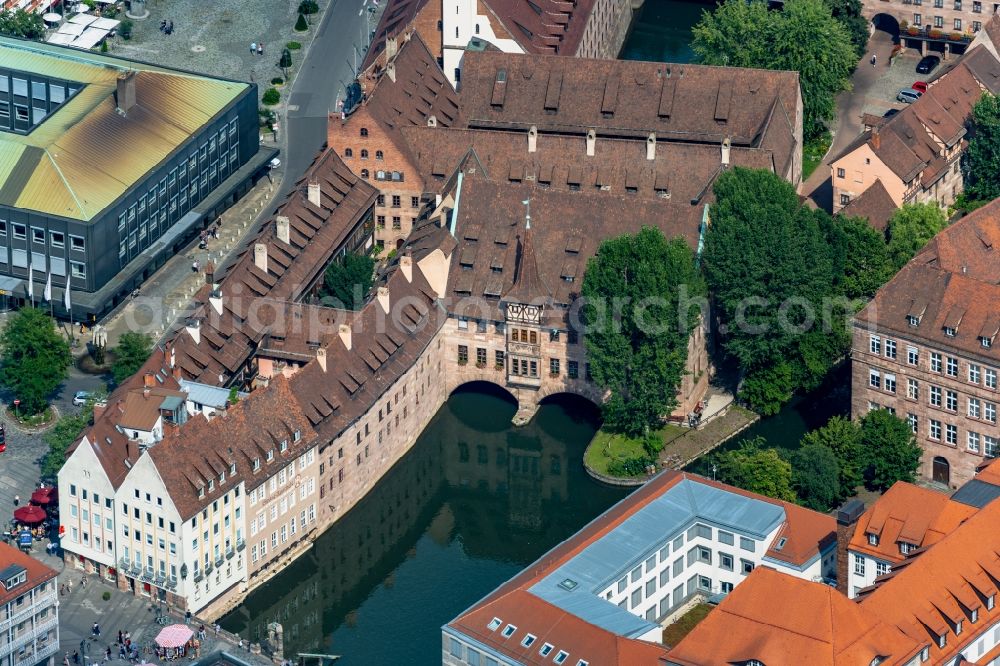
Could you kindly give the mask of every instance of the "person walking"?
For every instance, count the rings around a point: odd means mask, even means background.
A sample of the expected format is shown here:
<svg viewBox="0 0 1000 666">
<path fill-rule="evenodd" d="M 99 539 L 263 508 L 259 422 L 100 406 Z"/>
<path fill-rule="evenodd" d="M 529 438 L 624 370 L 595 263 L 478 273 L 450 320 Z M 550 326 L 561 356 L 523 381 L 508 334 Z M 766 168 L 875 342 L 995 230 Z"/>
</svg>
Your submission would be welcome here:
<svg viewBox="0 0 1000 666">
<path fill-rule="evenodd" d="M 64 656 L 64 666 L 70 666 L 70 664 L 69 655 L 67 651 Z"/>
<path fill-rule="evenodd" d="M 75 664 L 79 664 L 80 662 L 79 655 L 79 651 L 74 651 L 73 658 L 73 663 Z"/>
<path fill-rule="evenodd" d="M 250 49 L 251 55 L 255 55 L 257 51 L 257 47 L 256 42 L 252 42 L 250 46 Z"/>
<path fill-rule="evenodd" d="M 258 43 L 257 52 L 258 56 L 263 56 L 264 52 L 264 44 L 262 41 Z"/>
<path fill-rule="evenodd" d="M 873 54 L 870 61 L 873 68 L 876 66 L 877 54 Z"/>
<path fill-rule="evenodd" d="M 19 505 L 20 500 L 19 495 L 15 495 L 13 501 L 15 507 Z"/>
</svg>

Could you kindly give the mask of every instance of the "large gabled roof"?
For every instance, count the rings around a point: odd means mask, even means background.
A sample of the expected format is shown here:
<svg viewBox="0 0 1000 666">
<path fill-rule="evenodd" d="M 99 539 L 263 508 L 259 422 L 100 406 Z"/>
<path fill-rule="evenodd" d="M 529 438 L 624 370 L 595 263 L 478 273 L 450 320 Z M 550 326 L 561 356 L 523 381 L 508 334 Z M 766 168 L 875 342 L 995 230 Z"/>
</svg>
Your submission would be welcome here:
<svg viewBox="0 0 1000 666">
<path fill-rule="evenodd" d="M 27 135 L 0 131 L 0 205 L 83 221 L 92 220 L 249 88 L 247 83 L 218 79 L 50 44 L 0 37 L 0 62 L 5 68 L 80 84 L 81 89 Z M 123 115 L 116 111 L 116 91 L 118 74 L 135 71 L 136 106 Z"/>
</svg>

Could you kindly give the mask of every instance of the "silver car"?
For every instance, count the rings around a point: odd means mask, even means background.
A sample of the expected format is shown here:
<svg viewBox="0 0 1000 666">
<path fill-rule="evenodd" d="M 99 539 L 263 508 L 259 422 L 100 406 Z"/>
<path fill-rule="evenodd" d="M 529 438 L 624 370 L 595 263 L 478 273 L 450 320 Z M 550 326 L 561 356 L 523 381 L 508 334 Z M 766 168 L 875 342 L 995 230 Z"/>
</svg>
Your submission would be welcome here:
<svg viewBox="0 0 1000 666">
<path fill-rule="evenodd" d="M 908 104 L 914 102 L 922 96 L 922 93 L 911 88 L 904 88 L 899 91 L 896 98 L 898 102 L 903 102 Z"/>
</svg>

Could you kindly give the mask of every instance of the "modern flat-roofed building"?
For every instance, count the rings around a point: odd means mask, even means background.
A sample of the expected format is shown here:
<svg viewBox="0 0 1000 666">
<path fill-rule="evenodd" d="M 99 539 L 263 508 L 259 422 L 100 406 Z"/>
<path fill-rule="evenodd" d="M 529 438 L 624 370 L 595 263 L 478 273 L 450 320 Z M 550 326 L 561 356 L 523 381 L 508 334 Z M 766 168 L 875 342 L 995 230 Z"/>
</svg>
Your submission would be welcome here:
<svg viewBox="0 0 1000 666">
<path fill-rule="evenodd" d="M 665 472 L 625 499 L 443 627 L 442 662 L 447 666 L 499 663 L 612 664 L 660 664 L 669 654 L 663 642 L 663 627 L 698 598 L 730 593 L 757 567 L 766 566 L 803 580 L 824 580 L 834 574 L 836 552 L 835 522 L 831 517 L 686 473 Z"/>
<path fill-rule="evenodd" d="M 50 273 L 56 310 L 65 314 L 63 292 L 69 284 L 74 317 L 103 314 L 148 277 L 200 229 L 244 194 L 277 151 L 259 146 L 256 86 L 37 42 L 0 37 L 0 295 L 24 303 L 31 298 L 26 282 L 32 276 L 34 300 L 39 302 Z"/>
<path fill-rule="evenodd" d="M 0 543 L 0 666 L 33 666 L 47 660 L 52 664 L 52 656 L 59 650 L 58 599 L 56 581 L 57 572 L 6 543 Z"/>
</svg>

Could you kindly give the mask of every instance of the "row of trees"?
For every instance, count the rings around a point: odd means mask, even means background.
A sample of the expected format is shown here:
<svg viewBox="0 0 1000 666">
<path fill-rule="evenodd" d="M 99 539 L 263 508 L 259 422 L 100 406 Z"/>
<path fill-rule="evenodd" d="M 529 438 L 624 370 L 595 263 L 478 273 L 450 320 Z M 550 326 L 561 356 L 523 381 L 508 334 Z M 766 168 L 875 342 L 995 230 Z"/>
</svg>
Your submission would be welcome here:
<svg viewBox="0 0 1000 666">
<path fill-rule="evenodd" d="M 865 220 L 836 217 L 801 204 L 792 185 L 768 171 L 735 168 L 721 175 L 715 185 L 716 202 L 711 209 L 712 222 L 706 233 L 703 261 L 708 285 L 716 303 L 725 352 L 737 360 L 744 378 L 740 396 L 762 415 L 774 414 L 797 390 L 814 390 L 849 349 L 848 319 L 946 223 L 943 213 L 934 205 L 906 205 L 892 217 L 887 235 L 874 230 Z"/>
<path fill-rule="evenodd" d="M 821 135 L 835 112 L 835 96 L 850 86 L 849 79 L 867 45 L 867 21 L 862 17 L 860 0 L 786 0 L 781 11 L 772 11 L 765 0 L 724 0 L 713 12 L 705 11 L 701 20 L 693 29 L 692 49 L 703 64 L 794 71 L 799 72 L 803 103 L 803 130 L 807 139 Z"/>
<path fill-rule="evenodd" d="M 795 502 L 818 511 L 828 511 L 844 499 L 854 495 L 862 483 L 871 490 L 884 491 L 899 481 L 913 482 L 920 462 L 921 450 L 907 424 L 885 410 L 874 410 L 857 422 L 835 416 L 823 427 L 808 433 L 802 438 L 799 448 L 791 452 L 766 447 L 763 438 L 744 441 L 738 449 L 713 454 L 709 460 L 719 480 L 744 489 L 778 499 Z"/>
<path fill-rule="evenodd" d="M 26 11 L 22 9 L 0 11 L 0 35 L 39 40 L 45 35 L 45 25 L 40 14 Z"/>
</svg>

